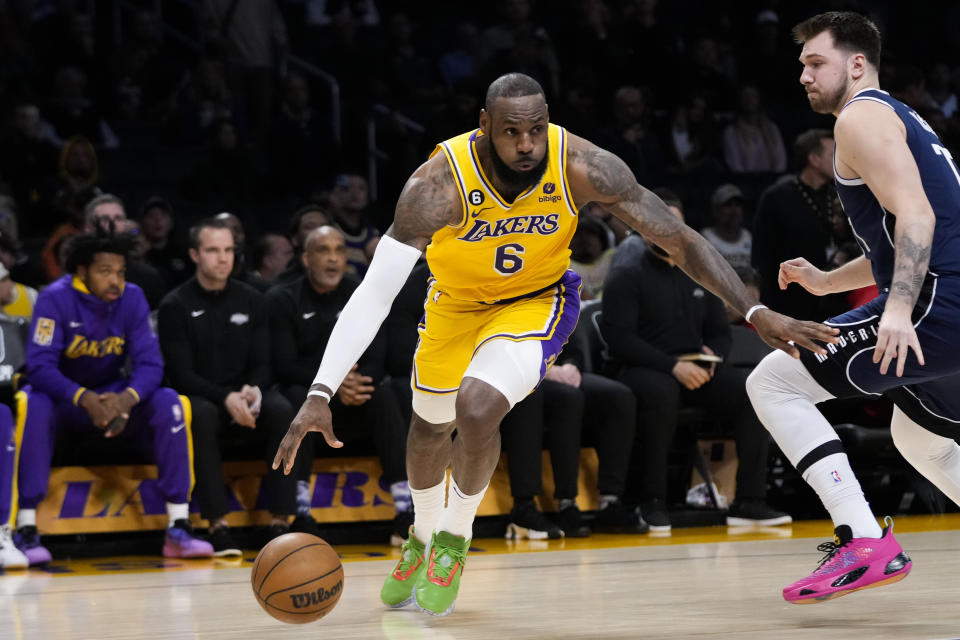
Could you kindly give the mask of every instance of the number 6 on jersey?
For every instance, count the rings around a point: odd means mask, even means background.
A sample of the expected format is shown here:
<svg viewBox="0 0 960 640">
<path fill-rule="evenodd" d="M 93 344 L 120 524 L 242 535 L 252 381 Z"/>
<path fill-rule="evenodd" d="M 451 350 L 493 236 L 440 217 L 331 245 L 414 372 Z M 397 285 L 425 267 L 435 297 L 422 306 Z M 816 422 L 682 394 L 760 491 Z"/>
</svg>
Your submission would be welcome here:
<svg viewBox="0 0 960 640">
<path fill-rule="evenodd" d="M 526 252 L 522 244 L 514 243 L 509 243 L 499 246 L 496 250 L 494 267 L 497 272 L 504 275 L 510 275 L 515 273 L 523 268 L 523 260 L 521 256 Z"/>
</svg>

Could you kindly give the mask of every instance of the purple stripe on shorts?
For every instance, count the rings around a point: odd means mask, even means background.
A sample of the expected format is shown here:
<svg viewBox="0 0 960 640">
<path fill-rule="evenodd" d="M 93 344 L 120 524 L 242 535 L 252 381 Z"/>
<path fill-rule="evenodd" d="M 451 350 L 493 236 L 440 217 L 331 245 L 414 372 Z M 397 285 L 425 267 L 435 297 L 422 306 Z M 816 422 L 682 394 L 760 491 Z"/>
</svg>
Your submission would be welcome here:
<svg viewBox="0 0 960 640">
<path fill-rule="evenodd" d="M 564 275 L 559 285 L 563 303 L 559 306 L 557 313 L 559 317 L 552 319 L 551 324 L 554 328 L 552 336 L 548 339 L 541 341 L 543 356 L 540 373 L 541 380 L 545 374 L 548 363 L 552 363 L 557 358 L 577 325 L 580 309 L 580 295 L 581 277 L 575 272 L 569 269 Z"/>
</svg>

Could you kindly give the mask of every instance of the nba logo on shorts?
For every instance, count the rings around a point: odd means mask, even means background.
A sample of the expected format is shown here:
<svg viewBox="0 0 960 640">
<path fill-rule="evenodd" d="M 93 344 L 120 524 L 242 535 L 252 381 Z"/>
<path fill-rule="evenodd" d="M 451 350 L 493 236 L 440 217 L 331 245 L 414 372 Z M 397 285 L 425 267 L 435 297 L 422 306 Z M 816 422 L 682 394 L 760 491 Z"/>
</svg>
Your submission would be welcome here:
<svg viewBox="0 0 960 640">
<path fill-rule="evenodd" d="M 181 408 L 179 403 L 171 406 L 173 416 L 175 421 L 179 423 L 183 420 L 183 416 Z"/>
<path fill-rule="evenodd" d="M 840 475 L 837 470 L 833 470 L 835 471 L 832 471 L 831 476 L 833 479 L 834 483 L 840 483 L 841 479 Z"/>
</svg>

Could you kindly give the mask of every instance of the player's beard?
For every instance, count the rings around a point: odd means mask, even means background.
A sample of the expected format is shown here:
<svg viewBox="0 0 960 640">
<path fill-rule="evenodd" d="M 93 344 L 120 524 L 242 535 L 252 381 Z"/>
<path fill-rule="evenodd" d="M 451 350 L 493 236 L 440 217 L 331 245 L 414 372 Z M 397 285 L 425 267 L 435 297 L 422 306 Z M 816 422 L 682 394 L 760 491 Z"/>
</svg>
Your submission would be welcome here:
<svg viewBox="0 0 960 640">
<path fill-rule="evenodd" d="M 813 94 L 808 94 L 808 99 L 812 108 L 816 113 L 825 114 L 835 113 L 843 106 L 842 102 L 849 88 L 849 78 L 845 78 L 842 84 L 836 90 L 829 93 L 818 91 Z"/>
<path fill-rule="evenodd" d="M 509 167 L 504 160 L 500 157 L 491 141 L 490 147 L 493 169 L 497 177 L 507 190 L 521 192 L 538 183 L 544 174 L 547 167 L 549 155 L 549 144 L 547 144 L 542 160 L 532 168 L 526 171 L 518 171 Z"/>
</svg>

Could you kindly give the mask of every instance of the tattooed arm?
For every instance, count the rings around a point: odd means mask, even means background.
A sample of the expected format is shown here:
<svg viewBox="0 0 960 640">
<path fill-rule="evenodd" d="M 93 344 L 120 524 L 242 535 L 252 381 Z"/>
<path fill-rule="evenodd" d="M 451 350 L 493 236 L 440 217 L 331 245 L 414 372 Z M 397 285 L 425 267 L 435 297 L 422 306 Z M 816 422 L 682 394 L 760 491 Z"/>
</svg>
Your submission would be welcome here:
<svg viewBox="0 0 960 640">
<path fill-rule="evenodd" d="M 663 248 L 688 275 L 722 299 L 742 315 L 758 302 L 751 296 L 726 260 L 701 236 L 676 217 L 658 197 L 637 183 L 635 178 L 625 163 L 616 156 L 579 137 L 571 135 L 568 156 L 567 173 L 576 207 L 592 201 L 601 205 L 649 240 Z M 789 340 L 818 353 L 826 352 L 812 340 L 831 341 L 836 331 L 818 323 L 801 322 L 764 309 L 754 313 L 751 320 L 767 343 L 798 358 L 799 353 Z"/>
<path fill-rule="evenodd" d="M 307 397 L 281 443 L 273 463 L 275 469 L 282 465 L 288 475 L 292 469 L 300 443 L 307 432 L 320 431 L 329 446 L 338 448 L 344 446 L 334 433 L 328 403 L 347 374 L 370 344 L 387 315 L 391 305 L 434 233 L 446 225 L 459 221 L 464 213 L 445 156 L 438 154 L 418 169 L 407 182 L 398 201 L 394 222 L 378 246 L 365 277 L 342 310 L 329 338 L 317 375 Z"/>
<path fill-rule="evenodd" d="M 906 142 L 906 129 L 897 114 L 885 105 L 869 101 L 858 101 L 850 105 L 838 118 L 835 128 L 837 170 L 843 177 L 861 177 L 881 205 L 896 216 L 894 244 L 895 260 L 890 291 L 878 329 L 878 339 L 873 362 L 881 362 L 880 371 L 885 374 L 892 359 L 897 357 L 897 375 L 901 377 L 909 349 L 913 349 L 919 362 L 925 363 L 911 317 L 912 311 L 927 273 L 936 218 L 924 191 L 918 167 Z"/>
<path fill-rule="evenodd" d="M 464 214 L 454 179 L 444 154 L 438 153 L 416 170 L 407 181 L 397 202 L 394 221 L 385 234 L 400 242 L 424 251 L 434 233 L 447 225 L 459 222 Z"/>
<path fill-rule="evenodd" d="M 568 175 L 577 206 L 594 200 L 649 240 L 662 247 L 685 272 L 724 300 L 733 308 L 743 314 L 756 303 L 728 263 L 705 239 L 683 223 L 657 196 L 637 183 L 630 169 L 616 156 L 589 143 L 571 137 L 568 159 Z"/>
</svg>

